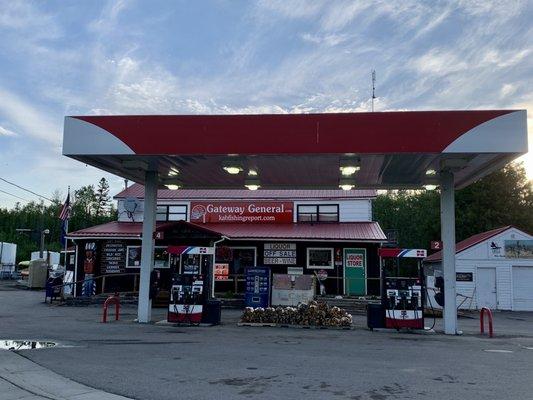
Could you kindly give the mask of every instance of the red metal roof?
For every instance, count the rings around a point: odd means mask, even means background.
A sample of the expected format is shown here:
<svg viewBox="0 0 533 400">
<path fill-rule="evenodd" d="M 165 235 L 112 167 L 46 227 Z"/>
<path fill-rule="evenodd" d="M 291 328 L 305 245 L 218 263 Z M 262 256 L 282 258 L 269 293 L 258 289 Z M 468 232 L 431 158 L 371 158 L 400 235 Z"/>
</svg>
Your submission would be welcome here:
<svg viewBox="0 0 533 400">
<path fill-rule="evenodd" d="M 456 244 L 456 254 L 461 252 L 488 239 L 501 233 L 513 227 L 511 226 L 505 226 L 499 228 L 476 234 Z M 425 262 L 437 262 L 442 260 L 442 252 L 438 251 L 424 259 Z"/>
<path fill-rule="evenodd" d="M 283 239 L 332 240 L 369 241 L 386 241 L 386 237 L 378 223 L 373 222 L 335 223 L 313 224 L 302 223 L 296 224 L 237 224 L 233 223 L 223 224 L 197 224 L 182 221 L 173 223 L 158 223 L 157 230 L 163 230 L 176 224 L 185 224 L 217 234 L 226 236 L 231 239 Z M 130 222 L 119 222 L 115 221 L 69 233 L 68 236 L 72 238 L 112 238 L 116 237 L 127 238 L 139 238 L 142 230 L 142 223 Z"/>
<path fill-rule="evenodd" d="M 241 190 L 237 189 L 215 189 L 205 190 L 184 189 L 176 190 L 160 189 L 158 192 L 158 199 L 163 200 L 169 199 L 190 200 L 233 199 L 262 199 L 266 200 L 289 199 L 293 200 L 308 199 L 319 199 L 323 200 L 336 199 L 375 198 L 377 194 L 377 190 L 270 190 L 262 190 L 252 191 L 245 189 Z M 144 198 L 144 186 L 136 183 L 117 194 L 114 198 L 125 198 L 129 197 Z"/>
</svg>

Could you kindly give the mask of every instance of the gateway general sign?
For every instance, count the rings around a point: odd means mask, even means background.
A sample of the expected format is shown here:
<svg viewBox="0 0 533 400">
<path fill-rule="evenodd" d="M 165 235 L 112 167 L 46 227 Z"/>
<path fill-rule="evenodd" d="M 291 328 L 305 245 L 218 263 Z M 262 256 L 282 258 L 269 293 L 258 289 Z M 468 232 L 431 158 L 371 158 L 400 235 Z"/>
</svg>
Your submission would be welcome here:
<svg viewBox="0 0 533 400">
<path fill-rule="evenodd" d="M 223 201 L 216 201 L 214 202 L 191 202 L 190 221 L 198 223 L 245 223 L 249 222 L 264 223 L 293 223 L 293 202 L 271 202 L 265 201 L 249 202 L 241 201 L 237 202 Z"/>
</svg>

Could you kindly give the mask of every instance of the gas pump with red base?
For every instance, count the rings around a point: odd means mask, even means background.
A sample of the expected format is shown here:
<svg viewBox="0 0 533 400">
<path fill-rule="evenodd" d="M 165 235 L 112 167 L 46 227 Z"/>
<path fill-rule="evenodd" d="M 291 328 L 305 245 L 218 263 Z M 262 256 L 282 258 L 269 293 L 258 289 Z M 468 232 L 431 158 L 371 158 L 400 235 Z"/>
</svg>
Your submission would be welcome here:
<svg viewBox="0 0 533 400">
<path fill-rule="evenodd" d="M 396 329 L 408 328 L 413 329 L 424 329 L 424 318 L 425 288 L 422 269 L 420 265 L 423 258 L 427 257 L 427 251 L 423 249 L 380 248 L 379 252 L 382 268 L 382 305 L 385 316 L 385 328 Z M 412 258 L 417 259 L 417 276 L 412 277 L 390 276 L 386 276 L 385 259 L 391 258 L 401 259 L 404 258 Z"/>
</svg>

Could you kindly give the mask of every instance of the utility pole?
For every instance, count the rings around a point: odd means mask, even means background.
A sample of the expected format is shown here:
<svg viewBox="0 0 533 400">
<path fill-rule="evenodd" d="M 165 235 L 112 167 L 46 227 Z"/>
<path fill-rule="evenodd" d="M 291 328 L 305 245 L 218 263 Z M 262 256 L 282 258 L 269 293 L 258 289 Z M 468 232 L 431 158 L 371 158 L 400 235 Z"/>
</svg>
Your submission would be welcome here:
<svg viewBox="0 0 533 400">
<path fill-rule="evenodd" d="M 375 92 L 375 88 L 376 74 L 375 70 L 372 70 L 371 74 L 372 82 L 372 92 L 371 107 L 371 111 L 374 112 L 374 100 L 376 99 Z"/>
</svg>

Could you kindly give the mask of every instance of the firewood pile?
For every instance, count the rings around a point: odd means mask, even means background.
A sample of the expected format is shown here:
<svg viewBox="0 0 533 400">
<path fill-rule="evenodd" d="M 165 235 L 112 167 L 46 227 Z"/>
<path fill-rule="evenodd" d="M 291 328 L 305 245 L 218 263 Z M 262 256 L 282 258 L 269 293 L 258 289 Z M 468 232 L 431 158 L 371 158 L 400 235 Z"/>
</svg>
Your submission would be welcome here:
<svg viewBox="0 0 533 400">
<path fill-rule="evenodd" d="M 347 327 L 352 325 L 352 316 L 343 309 L 335 306 L 330 308 L 325 302 L 310 301 L 308 304 L 300 304 L 296 307 L 283 307 L 283 306 L 263 308 L 255 308 L 247 307 L 244 311 L 240 321 L 243 323 L 264 323 L 288 325 L 316 326 L 333 327 Z"/>
</svg>

